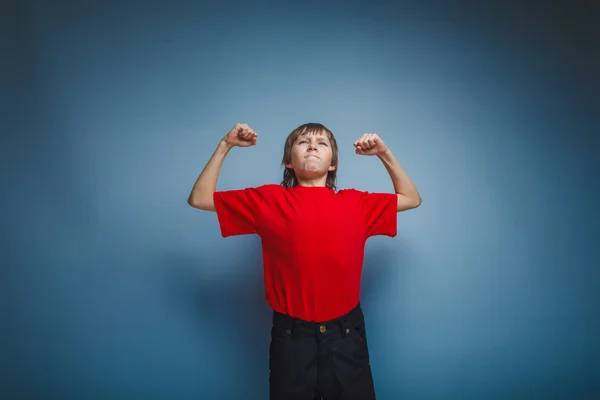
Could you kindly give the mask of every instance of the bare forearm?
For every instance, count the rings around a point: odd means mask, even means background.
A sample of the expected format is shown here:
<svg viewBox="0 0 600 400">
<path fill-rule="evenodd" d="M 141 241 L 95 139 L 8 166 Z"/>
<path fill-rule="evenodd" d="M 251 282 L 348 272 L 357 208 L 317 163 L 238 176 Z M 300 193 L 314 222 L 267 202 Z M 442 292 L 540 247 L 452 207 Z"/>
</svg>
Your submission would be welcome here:
<svg viewBox="0 0 600 400">
<path fill-rule="evenodd" d="M 393 184 L 396 194 L 401 195 L 413 200 L 417 206 L 421 203 L 421 197 L 413 182 L 400 164 L 389 148 L 381 155 L 379 157 L 389 174 Z"/>
<path fill-rule="evenodd" d="M 221 141 L 196 181 L 188 199 L 188 203 L 193 207 L 208 211 L 215 211 L 213 196 L 215 192 L 219 174 L 225 159 L 232 147 L 223 141 Z"/>
</svg>

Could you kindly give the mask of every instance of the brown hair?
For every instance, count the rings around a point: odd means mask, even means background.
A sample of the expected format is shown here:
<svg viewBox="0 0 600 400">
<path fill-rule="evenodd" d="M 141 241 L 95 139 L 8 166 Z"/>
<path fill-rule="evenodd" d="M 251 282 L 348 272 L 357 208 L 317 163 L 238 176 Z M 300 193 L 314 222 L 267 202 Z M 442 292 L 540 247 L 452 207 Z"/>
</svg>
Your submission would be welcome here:
<svg viewBox="0 0 600 400">
<path fill-rule="evenodd" d="M 326 179 L 326 185 L 329 189 L 336 190 L 336 180 L 338 161 L 338 147 L 333 133 L 323 125 L 319 123 L 308 123 L 300 126 L 291 132 L 287 138 L 284 147 L 284 152 L 282 162 L 284 169 L 283 179 L 281 183 L 282 186 L 290 188 L 298 185 L 298 181 L 293 169 L 285 166 L 291 162 L 291 153 L 294 142 L 298 139 L 299 136 L 311 133 L 318 133 L 325 132 L 331 144 L 332 152 L 332 159 L 331 164 L 337 168 L 332 171 L 329 171 Z"/>
</svg>

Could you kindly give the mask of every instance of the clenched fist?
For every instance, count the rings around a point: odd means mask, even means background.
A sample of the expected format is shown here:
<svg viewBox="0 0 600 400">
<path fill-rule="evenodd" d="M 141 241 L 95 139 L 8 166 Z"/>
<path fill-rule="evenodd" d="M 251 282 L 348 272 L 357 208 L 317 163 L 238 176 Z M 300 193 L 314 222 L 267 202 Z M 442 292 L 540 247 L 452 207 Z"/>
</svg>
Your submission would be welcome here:
<svg viewBox="0 0 600 400">
<path fill-rule="evenodd" d="M 363 135 L 354 143 L 355 149 L 355 153 L 361 155 L 382 155 L 386 152 L 388 148 L 380 137 L 377 134 L 367 133 Z"/>
<path fill-rule="evenodd" d="M 232 147 L 236 146 L 239 147 L 248 147 L 256 145 L 257 141 L 257 134 L 246 124 L 240 124 L 238 123 L 229 131 L 223 139 L 223 141 L 227 146 Z"/>
</svg>

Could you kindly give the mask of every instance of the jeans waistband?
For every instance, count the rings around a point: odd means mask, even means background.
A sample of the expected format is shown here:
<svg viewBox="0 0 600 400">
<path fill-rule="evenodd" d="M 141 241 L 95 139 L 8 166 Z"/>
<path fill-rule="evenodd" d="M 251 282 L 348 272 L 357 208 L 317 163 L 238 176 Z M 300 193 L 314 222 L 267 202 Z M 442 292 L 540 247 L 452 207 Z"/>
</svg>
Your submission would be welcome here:
<svg viewBox="0 0 600 400">
<path fill-rule="evenodd" d="M 337 318 L 328 321 L 320 322 L 312 322 L 293 317 L 274 311 L 273 316 L 273 326 L 279 329 L 296 332 L 300 331 L 306 333 L 312 333 L 316 334 L 324 332 L 331 329 L 340 329 L 344 330 L 348 328 L 357 326 L 364 323 L 364 316 L 359 302 L 359 304 L 346 314 Z"/>
</svg>

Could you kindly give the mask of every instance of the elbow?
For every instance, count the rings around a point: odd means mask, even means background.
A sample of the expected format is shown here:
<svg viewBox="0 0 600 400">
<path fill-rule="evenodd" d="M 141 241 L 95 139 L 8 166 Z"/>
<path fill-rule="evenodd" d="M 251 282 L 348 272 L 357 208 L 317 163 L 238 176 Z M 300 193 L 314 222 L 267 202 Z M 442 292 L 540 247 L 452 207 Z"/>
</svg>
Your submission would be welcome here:
<svg viewBox="0 0 600 400">
<path fill-rule="evenodd" d="M 417 195 L 415 199 L 414 208 L 418 208 L 421 204 L 422 203 L 422 199 L 420 195 Z"/>
<path fill-rule="evenodd" d="M 397 210 L 398 212 L 403 211 L 414 209 L 419 207 L 422 201 L 422 200 L 419 194 L 408 196 L 409 195 L 404 195 L 397 193 L 398 201 Z"/>
<path fill-rule="evenodd" d="M 190 206 L 194 208 L 206 211 L 215 211 L 214 201 L 208 201 L 204 199 L 190 196 L 187 201 Z"/>
<path fill-rule="evenodd" d="M 189 205 L 194 208 L 200 208 L 200 202 L 196 199 L 191 196 L 190 196 L 187 201 L 188 205 Z"/>
</svg>

